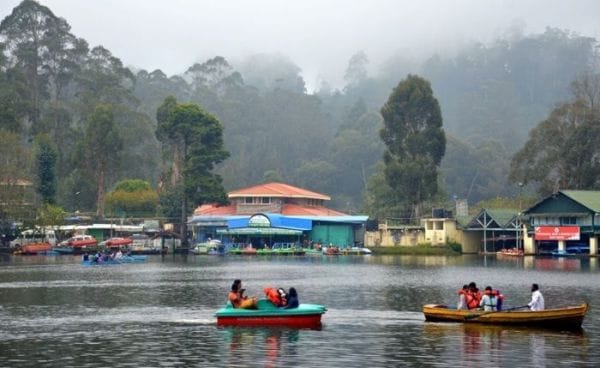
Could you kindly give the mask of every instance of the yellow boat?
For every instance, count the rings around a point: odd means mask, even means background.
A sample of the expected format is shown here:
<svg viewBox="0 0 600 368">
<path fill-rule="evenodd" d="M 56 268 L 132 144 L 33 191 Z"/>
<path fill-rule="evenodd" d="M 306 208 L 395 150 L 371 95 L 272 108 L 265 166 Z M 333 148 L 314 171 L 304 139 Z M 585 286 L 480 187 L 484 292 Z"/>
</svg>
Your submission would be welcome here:
<svg viewBox="0 0 600 368">
<path fill-rule="evenodd" d="M 463 310 L 451 309 L 444 305 L 430 304 L 422 306 L 426 321 L 449 322 L 476 323 L 506 325 L 531 326 L 558 329 L 580 329 L 584 318 L 589 308 L 588 304 L 585 303 L 577 306 L 571 306 L 563 308 L 549 309 L 541 311 L 519 310 L 492 311 L 472 310 Z"/>
</svg>

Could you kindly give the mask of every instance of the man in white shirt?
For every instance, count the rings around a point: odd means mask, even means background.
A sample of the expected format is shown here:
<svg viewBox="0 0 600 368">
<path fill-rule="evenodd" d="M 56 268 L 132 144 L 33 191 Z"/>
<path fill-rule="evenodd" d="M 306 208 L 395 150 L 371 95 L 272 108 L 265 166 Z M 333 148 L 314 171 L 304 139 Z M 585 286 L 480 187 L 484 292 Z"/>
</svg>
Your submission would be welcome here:
<svg viewBox="0 0 600 368">
<path fill-rule="evenodd" d="M 544 310 L 545 306 L 544 305 L 544 300 L 543 296 L 539 290 L 539 288 L 538 284 L 533 283 L 531 289 L 532 293 L 532 297 L 531 301 L 528 305 L 532 311 L 539 311 Z"/>
</svg>

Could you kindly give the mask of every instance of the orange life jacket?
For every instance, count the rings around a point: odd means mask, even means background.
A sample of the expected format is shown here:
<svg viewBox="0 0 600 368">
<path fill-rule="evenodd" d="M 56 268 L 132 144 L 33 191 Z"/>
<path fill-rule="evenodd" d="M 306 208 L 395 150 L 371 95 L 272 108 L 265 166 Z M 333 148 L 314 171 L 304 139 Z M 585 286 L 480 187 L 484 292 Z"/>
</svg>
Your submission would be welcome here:
<svg viewBox="0 0 600 368">
<path fill-rule="evenodd" d="M 270 301 L 275 305 L 278 306 L 281 304 L 281 299 L 278 291 L 274 288 L 267 287 L 264 289 L 267 299 Z"/>
<path fill-rule="evenodd" d="M 481 298 L 481 293 L 478 291 L 473 291 L 469 290 L 466 294 L 466 299 L 467 307 L 470 309 L 474 309 L 479 308 L 479 306 Z"/>
</svg>

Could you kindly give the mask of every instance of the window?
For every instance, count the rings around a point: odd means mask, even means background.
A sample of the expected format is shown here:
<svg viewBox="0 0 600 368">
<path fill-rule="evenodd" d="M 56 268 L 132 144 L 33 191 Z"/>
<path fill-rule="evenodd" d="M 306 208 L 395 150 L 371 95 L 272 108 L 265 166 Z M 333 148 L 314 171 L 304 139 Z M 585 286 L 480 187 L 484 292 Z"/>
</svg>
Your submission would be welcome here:
<svg viewBox="0 0 600 368">
<path fill-rule="evenodd" d="M 248 204 L 252 204 L 253 202 L 253 198 L 249 197 L 246 197 L 245 199 L 245 203 Z"/>
<path fill-rule="evenodd" d="M 269 197 L 263 197 L 262 200 L 262 204 L 269 204 L 271 202 Z"/>
<path fill-rule="evenodd" d="M 573 225 L 577 224 L 577 218 L 575 217 L 563 217 L 560 219 L 561 225 Z"/>
</svg>

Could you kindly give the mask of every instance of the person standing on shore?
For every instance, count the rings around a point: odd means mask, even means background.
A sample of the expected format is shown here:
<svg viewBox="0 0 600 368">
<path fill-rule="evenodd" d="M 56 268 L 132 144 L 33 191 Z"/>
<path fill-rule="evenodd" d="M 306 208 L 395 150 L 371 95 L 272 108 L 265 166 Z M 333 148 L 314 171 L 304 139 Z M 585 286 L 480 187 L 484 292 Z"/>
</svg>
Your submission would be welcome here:
<svg viewBox="0 0 600 368">
<path fill-rule="evenodd" d="M 542 293 L 539 291 L 539 287 L 538 284 L 534 283 L 531 288 L 532 294 L 532 298 L 530 302 L 528 305 L 531 311 L 540 311 L 545 309 L 544 300 Z"/>
</svg>

